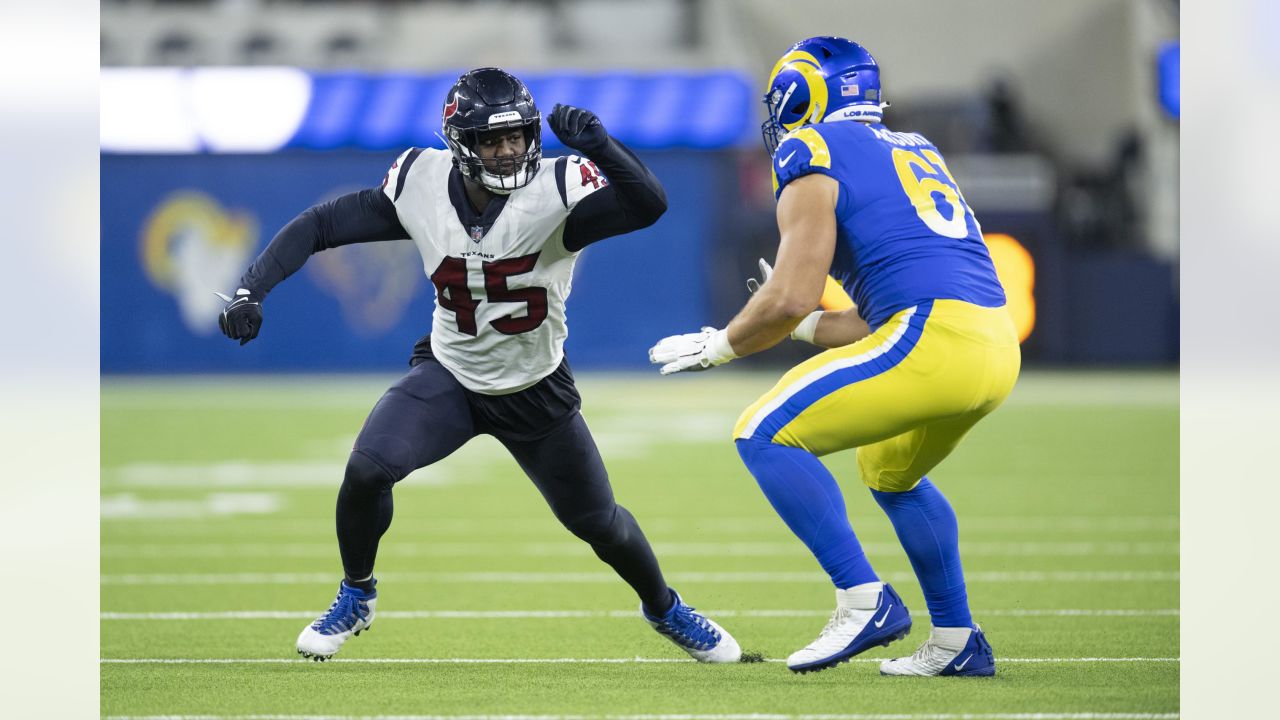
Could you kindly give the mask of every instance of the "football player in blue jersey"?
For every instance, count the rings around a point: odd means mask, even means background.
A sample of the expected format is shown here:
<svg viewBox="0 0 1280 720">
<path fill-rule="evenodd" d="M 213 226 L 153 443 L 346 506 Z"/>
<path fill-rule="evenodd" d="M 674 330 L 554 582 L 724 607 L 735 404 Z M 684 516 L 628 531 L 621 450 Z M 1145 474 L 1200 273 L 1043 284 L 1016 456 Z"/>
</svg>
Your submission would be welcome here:
<svg viewBox="0 0 1280 720">
<path fill-rule="evenodd" d="M 840 37 L 814 37 L 796 44 L 773 66 L 764 100 L 770 113 L 762 132 L 772 157 L 780 241 L 775 268 L 727 327 L 664 338 L 649 351 L 663 374 L 706 369 L 771 347 L 789 336 L 830 349 L 793 368 L 740 416 L 733 433 L 740 456 L 779 515 L 815 556 L 836 587 L 836 610 L 816 640 L 788 657 L 788 668 L 799 673 L 830 668 L 864 651 L 906 637 L 912 619 L 898 594 L 875 573 L 850 524 L 839 485 L 818 457 L 855 447 L 859 474 L 889 518 L 919 580 L 933 625 L 931 635 L 912 656 L 882 662 L 881 674 L 990 676 L 996 671 L 993 651 L 970 614 L 958 547 L 958 526 L 951 505 L 925 475 L 947 456 L 979 420 L 999 406 L 1012 389 L 1020 367 L 1019 341 L 978 223 L 936 147 L 920 134 L 889 131 L 881 122 L 884 107 L 878 65 L 866 48 Z M 856 306 L 840 312 L 816 311 L 828 273 L 840 281 Z"/>
</svg>

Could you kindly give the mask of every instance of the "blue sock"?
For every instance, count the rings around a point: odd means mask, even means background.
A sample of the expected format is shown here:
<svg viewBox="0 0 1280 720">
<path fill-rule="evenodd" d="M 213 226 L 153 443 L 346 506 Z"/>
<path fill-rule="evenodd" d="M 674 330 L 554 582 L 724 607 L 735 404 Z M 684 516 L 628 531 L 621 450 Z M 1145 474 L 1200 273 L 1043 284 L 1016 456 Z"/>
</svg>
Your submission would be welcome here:
<svg viewBox="0 0 1280 720">
<path fill-rule="evenodd" d="M 888 516 L 919 580 L 934 627 L 972 627 L 958 544 L 958 527 L 955 514 L 946 498 L 926 477 L 915 488 L 906 492 L 884 492 L 872 490 L 873 496 Z"/>
<path fill-rule="evenodd" d="M 849 522 L 843 497 L 835 479 L 817 457 L 805 450 L 752 439 L 736 441 L 739 454 L 771 504 L 787 525 L 808 547 L 837 588 L 842 589 L 865 583 L 878 581 Z"/>
</svg>

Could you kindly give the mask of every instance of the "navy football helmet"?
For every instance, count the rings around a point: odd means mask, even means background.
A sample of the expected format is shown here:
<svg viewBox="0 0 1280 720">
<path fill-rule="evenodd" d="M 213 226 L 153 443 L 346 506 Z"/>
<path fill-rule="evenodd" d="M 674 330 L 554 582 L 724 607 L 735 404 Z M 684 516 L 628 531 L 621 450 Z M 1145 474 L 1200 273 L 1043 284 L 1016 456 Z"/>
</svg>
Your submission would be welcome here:
<svg viewBox="0 0 1280 720">
<path fill-rule="evenodd" d="M 880 121 L 887 103 L 883 103 L 878 64 L 872 55 L 860 45 L 844 38 L 824 36 L 810 38 L 796 43 L 777 61 L 771 73 L 763 100 L 770 116 L 762 125 L 762 133 L 766 147 L 771 156 L 785 134 L 807 124 L 846 119 L 875 123 Z"/>
<path fill-rule="evenodd" d="M 517 78 L 498 68 L 479 68 L 463 74 L 448 93 L 443 111 L 443 135 L 453 155 L 454 163 L 464 177 L 479 183 L 489 191 L 499 194 L 507 194 L 530 183 L 537 171 L 541 160 L 541 116 L 527 87 Z M 490 131 L 517 127 L 523 130 L 526 147 L 525 153 L 515 156 L 482 160 L 477 151 L 481 135 Z"/>
</svg>

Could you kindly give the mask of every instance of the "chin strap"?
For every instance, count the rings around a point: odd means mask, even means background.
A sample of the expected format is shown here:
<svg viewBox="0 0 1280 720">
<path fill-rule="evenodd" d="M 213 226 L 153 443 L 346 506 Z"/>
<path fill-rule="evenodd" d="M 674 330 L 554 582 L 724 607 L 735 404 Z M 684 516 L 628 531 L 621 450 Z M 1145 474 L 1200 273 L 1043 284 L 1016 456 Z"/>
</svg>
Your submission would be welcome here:
<svg viewBox="0 0 1280 720">
<path fill-rule="evenodd" d="M 526 186 L 531 183 L 533 178 L 536 174 L 538 167 L 534 162 L 530 161 L 525 163 L 524 167 L 510 176 L 499 176 L 484 170 L 481 162 L 481 169 L 477 176 L 473 179 L 491 193 L 501 195 L 509 195 L 515 190 Z M 523 175 L 523 182 L 518 183 L 507 186 L 502 182 L 507 179 L 513 179 Z"/>
<path fill-rule="evenodd" d="M 501 176 L 488 172 L 479 156 L 463 143 L 454 144 L 446 142 L 454 156 L 454 163 L 463 176 L 481 185 L 485 190 L 498 195 L 507 195 L 531 183 L 538 170 L 541 154 L 541 143 L 536 143 L 534 147 L 526 152 L 526 156 L 533 156 L 533 158 L 525 162 L 522 168 L 510 176 Z M 523 182 L 509 186 L 504 185 L 503 180 L 507 178 L 516 178 L 524 175 Z M 475 172 L 477 165 L 479 170 Z"/>
<path fill-rule="evenodd" d="M 501 176 L 497 176 L 486 172 L 482 172 L 476 181 L 489 192 L 498 195 L 510 195 L 517 187 L 501 187 Z"/>
</svg>

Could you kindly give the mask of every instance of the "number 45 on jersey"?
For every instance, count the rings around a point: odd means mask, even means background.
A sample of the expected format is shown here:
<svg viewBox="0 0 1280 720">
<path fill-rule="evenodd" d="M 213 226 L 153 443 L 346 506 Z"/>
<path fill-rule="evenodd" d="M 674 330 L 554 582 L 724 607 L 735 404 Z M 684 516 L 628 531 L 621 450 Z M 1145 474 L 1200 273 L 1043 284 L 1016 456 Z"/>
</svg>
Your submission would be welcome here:
<svg viewBox="0 0 1280 720">
<path fill-rule="evenodd" d="M 488 302 L 523 303 L 527 305 L 527 314 L 517 318 L 514 313 L 492 320 L 489 324 L 497 331 L 507 335 L 515 335 L 531 331 L 538 327 L 547 318 L 547 289 L 540 287 L 509 289 L 507 282 L 509 277 L 531 272 L 537 263 L 539 252 L 525 256 L 481 263 Z M 467 264 L 464 258 L 446 257 L 429 277 L 436 287 L 438 304 L 455 313 L 458 331 L 474 337 L 478 335 L 476 312 L 482 301 L 473 298 L 467 279 Z"/>
</svg>

